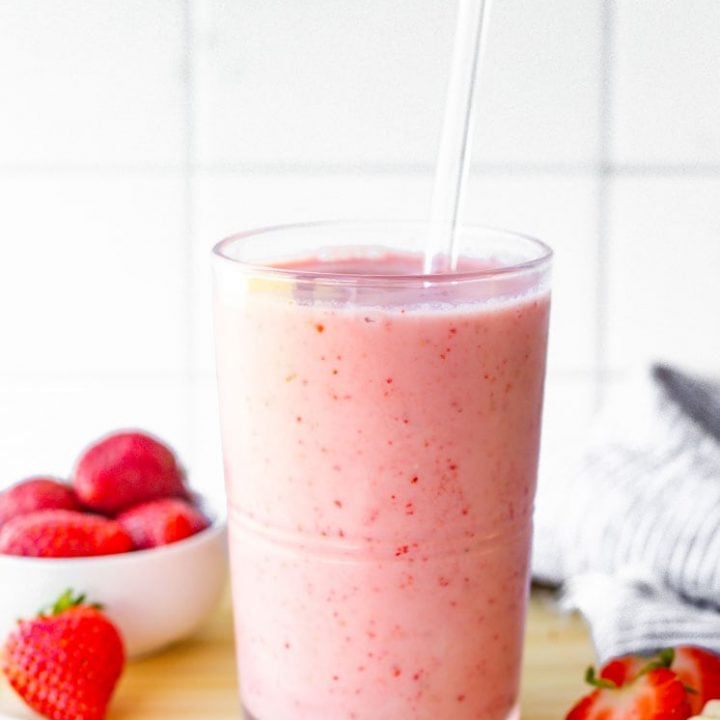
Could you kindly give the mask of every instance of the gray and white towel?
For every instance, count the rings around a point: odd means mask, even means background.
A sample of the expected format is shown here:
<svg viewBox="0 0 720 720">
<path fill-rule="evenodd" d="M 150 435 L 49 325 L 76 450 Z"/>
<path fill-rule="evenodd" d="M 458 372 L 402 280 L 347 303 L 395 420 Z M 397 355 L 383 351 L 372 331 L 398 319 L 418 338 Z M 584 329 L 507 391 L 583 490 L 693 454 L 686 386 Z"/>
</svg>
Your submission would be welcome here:
<svg viewBox="0 0 720 720">
<path fill-rule="evenodd" d="M 676 644 L 698 644 L 720 651 L 720 384 L 697 378 L 663 365 L 657 365 L 637 387 L 612 404 L 599 418 L 577 460 L 564 471 L 541 479 L 537 502 L 533 571 L 536 579 L 564 586 L 564 605 L 579 609 L 588 620 L 599 659 Z"/>
</svg>

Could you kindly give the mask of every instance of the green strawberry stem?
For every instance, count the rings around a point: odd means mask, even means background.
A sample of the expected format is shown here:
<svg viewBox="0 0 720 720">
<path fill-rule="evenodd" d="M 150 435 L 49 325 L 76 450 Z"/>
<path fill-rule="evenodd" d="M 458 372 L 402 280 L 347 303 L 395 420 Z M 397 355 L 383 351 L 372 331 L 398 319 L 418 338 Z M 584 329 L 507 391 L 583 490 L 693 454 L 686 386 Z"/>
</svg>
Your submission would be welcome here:
<svg viewBox="0 0 720 720">
<path fill-rule="evenodd" d="M 615 683 L 609 680 L 602 678 L 596 676 L 594 666 L 589 666 L 586 671 L 585 676 L 585 682 L 590 685 L 599 688 L 613 689 L 617 687 Z"/>
<path fill-rule="evenodd" d="M 638 675 L 638 676 L 646 673 L 652 670 L 662 668 L 670 668 L 674 660 L 675 654 L 674 648 L 666 648 L 661 650 L 660 650 L 656 657 L 643 667 Z"/>
<path fill-rule="evenodd" d="M 76 595 L 72 589 L 68 588 L 60 595 L 50 608 L 44 608 L 39 611 L 38 616 L 56 616 L 61 614 L 72 608 L 82 605 L 88 606 L 98 609 L 102 609 L 102 605 L 96 603 L 90 604 L 86 603 L 86 595 L 83 593 Z"/>
<path fill-rule="evenodd" d="M 646 663 L 632 680 L 636 679 L 647 673 L 657 669 L 666 668 L 670 669 L 675 657 L 675 652 L 674 648 L 666 648 L 661 650 Z M 613 689 L 618 686 L 612 681 L 604 678 L 596 677 L 594 666 L 589 666 L 586 671 L 585 676 L 585 682 L 590 685 L 599 688 Z M 690 688 L 686 688 L 689 691 L 696 692 Z"/>
</svg>

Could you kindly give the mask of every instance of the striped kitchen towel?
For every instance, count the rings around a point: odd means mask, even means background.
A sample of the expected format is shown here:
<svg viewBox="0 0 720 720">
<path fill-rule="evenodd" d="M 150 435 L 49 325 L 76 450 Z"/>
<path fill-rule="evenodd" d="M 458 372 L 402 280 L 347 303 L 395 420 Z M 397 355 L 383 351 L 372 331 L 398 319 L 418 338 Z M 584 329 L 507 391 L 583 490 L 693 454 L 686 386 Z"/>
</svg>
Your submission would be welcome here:
<svg viewBox="0 0 720 720">
<path fill-rule="evenodd" d="M 537 580 L 564 585 L 564 605 L 579 609 L 589 622 L 599 658 L 683 643 L 707 646 L 720 652 L 720 384 L 695 377 L 664 365 L 656 365 L 638 387 L 612 404 L 597 421 L 578 459 L 565 471 L 541 478 L 537 504 L 533 572 Z"/>
</svg>

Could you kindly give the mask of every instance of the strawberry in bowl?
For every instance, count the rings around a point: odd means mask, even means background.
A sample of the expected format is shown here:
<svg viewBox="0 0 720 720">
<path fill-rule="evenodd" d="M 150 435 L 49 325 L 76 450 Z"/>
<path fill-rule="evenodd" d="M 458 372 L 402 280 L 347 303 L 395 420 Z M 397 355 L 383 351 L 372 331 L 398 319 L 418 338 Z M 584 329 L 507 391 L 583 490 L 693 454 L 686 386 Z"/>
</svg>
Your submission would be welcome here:
<svg viewBox="0 0 720 720">
<path fill-rule="evenodd" d="M 105 436 L 86 449 L 78 460 L 73 475 L 73 486 L 79 500 L 86 506 L 96 512 L 112 515 L 143 502 L 163 497 L 188 497 L 183 471 L 173 451 L 163 442 L 147 433 L 136 431 L 121 431 Z"/>
<path fill-rule="evenodd" d="M 47 510 L 81 510 L 81 505 L 72 487 L 55 478 L 38 476 L 27 479 L 0 493 L 0 530 L 8 522 L 16 517 L 38 511 Z"/>
<path fill-rule="evenodd" d="M 98 599 L 122 632 L 129 656 L 150 653 L 193 632 L 215 607 L 224 588 L 226 573 L 226 531 L 224 523 L 186 487 L 184 472 L 172 448 L 154 436 L 135 430 L 112 433 L 97 441 L 80 455 L 69 483 L 49 478 L 30 478 L 0 493 L 0 575 L 3 587 L 13 587 L 13 593 L 0 593 L 0 639 L 27 608 L 41 606 L 46 598 L 71 587 Z"/>
<path fill-rule="evenodd" d="M 0 531 L 0 554 L 34 557 L 86 557 L 130 552 L 136 548 L 130 536 L 119 522 L 100 516 L 69 510 L 42 510 L 11 518 Z"/>
</svg>

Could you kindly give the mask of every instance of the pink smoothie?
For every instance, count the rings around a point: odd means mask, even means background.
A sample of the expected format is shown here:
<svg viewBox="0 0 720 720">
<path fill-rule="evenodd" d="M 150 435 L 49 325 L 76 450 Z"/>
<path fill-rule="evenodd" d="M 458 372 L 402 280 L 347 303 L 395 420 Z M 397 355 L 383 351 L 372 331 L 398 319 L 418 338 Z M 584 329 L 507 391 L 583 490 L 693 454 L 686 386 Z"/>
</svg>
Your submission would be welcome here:
<svg viewBox="0 0 720 720">
<path fill-rule="evenodd" d="M 218 287 L 216 314 L 219 373 L 239 667 L 243 705 L 256 720 L 506 720 L 516 713 L 543 388 L 549 304 L 548 292 L 517 280 L 514 292 L 501 299 L 474 300 L 472 286 L 452 289 L 430 302 L 418 288 L 383 294 L 381 304 L 349 295 L 344 301 L 319 290 L 310 297 L 297 283 L 269 278 L 238 278 L 237 293 Z M 292 269 L 363 273 L 399 272 L 413 260 L 395 256 L 364 260 L 294 264 Z"/>
</svg>

